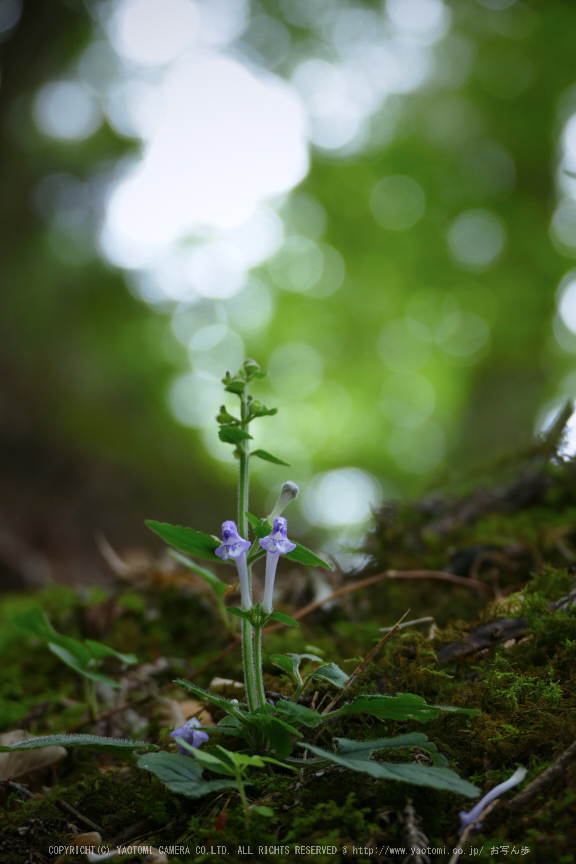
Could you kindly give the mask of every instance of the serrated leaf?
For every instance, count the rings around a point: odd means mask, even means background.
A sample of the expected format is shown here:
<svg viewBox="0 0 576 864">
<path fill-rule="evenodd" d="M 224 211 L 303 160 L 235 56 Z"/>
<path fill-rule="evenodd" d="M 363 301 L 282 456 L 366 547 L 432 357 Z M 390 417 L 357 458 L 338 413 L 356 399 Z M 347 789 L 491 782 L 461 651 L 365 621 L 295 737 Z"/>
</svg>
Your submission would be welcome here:
<svg viewBox="0 0 576 864">
<path fill-rule="evenodd" d="M 331 565 L 297 542 L 296 547 L 292 552 L 286 554 L 285 557 L 290 560 L 307 566 L 316 566 L 331 570 L 335 569 Z"/>
<path fill-rule="evenodd" d="M 244 715 L 237 706 L 224 698 L 211 693 L 183 679 L 175 679 L 173 683 L 183 687 L 193 693 L 197 696 L 215 705 L 237 719 L 242 723 L 246 723 L 250 720 L 250 715 Z"/>
<path fill-rule="evenodd" d="M 276 710 L 284 720 L 292 724 L 298 724 L 313 728 L 319 726 L 323 721 L 322 715 L 315 710 L 291 701 L 283 700 L 279 700 L 276 704 Z"/>
<path fill-rule="evenodd" d="M 198 575 L 213 589 L 218 596 L 223 596 L 228 586 L 228 585 L 206 569 L 200 566 L 180 552 L 175 549 L 169 549 L 168 552 L 173 558 Z"/>
<path fill-rule="evenodd" d="M 264 461 L 288 467 L 291 467 L 291 465 L 285 461 L 262 449 L 253 450 L 250 455 L 257 457 Z"/>
<path fill-rule="evenodd" d="M 226 607 L 226 611 L 233 615 L 249 622 L 250 622 L 251 618 L 249 613 L 239 607 L 229 606 Z"/>
<path fill-rule="evenodd" d="M 320 666 L 309 674 L 311 678 L 319 678 L 327 681 L 342 690 L 349 677 L 334 663 L 328 663 Z"/>
<path fill-rule="evenodd" d="M 418 764 L 389 763 L 373 761 L 362 758 L 358 759 L 324 750 L 308 743 L 301 743 L 300 746 L 325 760 L 357 772 L 368 774 L 376 779 L 389 779 L 449 791 L 471 797 L 476 797 L 480 794 L 480 790 L 472 784 L 460 777 L 453 771 L 444 767 L 429 767 Z"/>
<path fill-rule="evenodd" d="M 232 780 L 218 780 L 204 781 L 201 776 L 202 770 L 194 760 L 187 756 L 161 751 L 162 752 L 143 755 L 138 761 L 138 767 L 153 773 L 173 792 L 185 795 L 190 798 L 198 798 L 210 793 L 229 788 L 236 788 L 236 783 Z"/>
<path fill-rule="evenodd" d="M 105 644 L 92 640 L 86 639 L 84 644 L 89 648 L 96 660 L 98 660 L 109 656 L 114 657 L 129 665 L 136 664 L 138 661 L 137 657 L 133 654 L 126 654 L 120 653 Z"/>
<path fill-rule="evenodd" d="M 300 684 L 301 680 L 298 675 L 295 674 L 293 668 L 293 663 L 292 659 L 284 655 L 276 654 L 271 654 L 270 659 L 271 663 L 281 669 L 289 675 L 296 684 Z"/>
<path fill-rule="evenodd" d="M 235 445 L 245 440 L 254 438 L 248 432 L 237 426 L 221 426 L 218 431 L 218 438 L 225 443 L 233 444 Z"/>
<path fill-rule="evenodd" d="M 423 698 L 414 694 L 399 694 L 392 696 L 375 694 L 360 696 L 327 716 L 331 717 L 356 713 L 365 713 L 381 719 L 391 719 L 402 721 L 410 719 L 422 722 L 436 718 L 441 711 L 448 711 L 475 716 L 479 713 L 476 709 L 467 709 L 442 706 L 428 705 Z"/>
<path fill-rule="evenodd" d="M 15 750 L 28 750 L 53 746 L 76 747 L 88 747 L 102 751 L 116 753 L 120 750 L 131 751 L 143 749 L 148 750 L 158 750 L 157 745 L 146 742 L 112 738 L 83 734 L 54 734 L 46 736 L 31 738 L 10 746 L 0 746 L 0 752 L 9 752 Z"/>
<path fill-rule="evenodd" d="M 170 545 L 188 554 L 218 563 L 223 563 L 213 552 L 222 544 L 213 537 L 190 528 L 172 525 L 168 523 L 160 523 L 153 520 L 146 520 L 145 524 Z"/>
<path fill-rule="evenodd" d="M 269 620 L 274 620 L 291 627 L 299 627 L 299 623 L 289 616 L 281 612 L 274 612 L 269 616 Z"/>
</svg>

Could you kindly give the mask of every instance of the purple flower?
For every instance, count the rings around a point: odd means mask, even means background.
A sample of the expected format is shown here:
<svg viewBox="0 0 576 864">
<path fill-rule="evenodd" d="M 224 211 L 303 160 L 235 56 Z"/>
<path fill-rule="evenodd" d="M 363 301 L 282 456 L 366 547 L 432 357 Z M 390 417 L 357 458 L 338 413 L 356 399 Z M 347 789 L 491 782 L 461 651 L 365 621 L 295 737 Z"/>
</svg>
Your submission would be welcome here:
<svg viewBox="0 0 576 864">
<path fill-rule="evenodd" d="M 198 731 L 198 727 L 202 725 L 197 718 L 191 718 L 180 727 L 172 731 L 170 735 L 176 738 L 181 738 L 191 746 L 198 748 L 209 740 L 209 735 L 203 731 Z M 190 752 L 177 741 L 179 751 L 181 755 L 190 755 Z"/>
<path fill-rule="evenodd" d="M 259 545 L 269 553 L 287 554 L 296 548 L 296 544 L 288 540 L 287 535 L 287 521 L 284 517 L 278 516 L 274 518 L 272 532 L 265 537 L 259 540 Z"/>
<path fill-rule="evenodd" d="M 296 544 L 287 539 L 287 522 L 284 517 L 278 516 L 274 518 L 272 532 L 265 537 L 259 540 L 260 546 L 267 551 L 264 595 L 262 604 L 264 611 L 269 615 L 272 611 L 272 603 L 274 584 L 278 560 L 281 554 L 286 554 L 292 551 L 296 548 Z"/>
<path fill-rule="evenodd" d="M 245 553 L 250 547 L 250 542 L 241 538 L 238 532 L 236 525 L 233 521 L 225 521 L 222 527 L 222 538 L 223 544 L 215 550 L 215 554 L 223 560 L 230 558 L 237 559 Z"/>
<path fill-rule="evenodd" d="M 239 577 L 242 603 L 242 607 L 245 611 L 249 611 L 252 606 L 246 556 L 247 551 L 251 545 L 249 541 L 241 538 L 238 532 L 236 525 L 233 521 L 225 521 L 222 527 L 222 536 L 223 544 L 215 550 L 215 554 L 223 560 L 230 558 L 234 559 L 237 567 Z"/>
<path fill-rule="evenodd" d="M 489 791 L 475 806 L 470 812 L 462 811 L 458 814 L 461 820 L 460 835 L 472 823 L 477 820 L 489 803 L 497 798 L 503 793 L 522 782 L 527 774 L 527 770 L 520 766 L 509 779 L 499 784 Z M 480 828 L 481 826 L 478 822 L 476 827 Z"/>
</svg>

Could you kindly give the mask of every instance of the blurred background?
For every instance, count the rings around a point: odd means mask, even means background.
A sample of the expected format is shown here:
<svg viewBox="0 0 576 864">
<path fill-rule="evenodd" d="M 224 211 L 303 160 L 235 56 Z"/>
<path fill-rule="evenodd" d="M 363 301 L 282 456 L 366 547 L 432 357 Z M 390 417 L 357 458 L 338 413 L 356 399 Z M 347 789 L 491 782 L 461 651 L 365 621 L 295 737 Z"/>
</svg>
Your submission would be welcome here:
<svg viewBox="0 0 576 864">
<path fill-rule="evenodd" d="M 0 377 L 0 582 L 4 588 L 41 585 L 48 579 L 91 582 L 107 570 L 95 541 L 103 536 L 125 556 L 161 546 L 142 524 L 147 517 L 213 532 L 236 512 L 236 467 L 231 447 L 218 441 L 214 417 L 224 400 L 220 377 L 250 355 L 272 373 L 253 393 L 279 414 L 255 422 L 256 444 L 291 463 L 290 470 L 253 459 L 253 513 L 269 512 L 283 481 L 295 480 L 303 491 L 289 512 L 292 534 L 319 551 L 355 541 L 369 525 L 371 510 L 387 500 L 416 494 L 450 471 L 462 472 L 522 443 L 548 424 L 568 397 L 576 396 L 576 181 L 567 172 L 576 171 L 576 10 L 569 0 L 388 0 L 382 3 L 349 0 L 59 0 L 0 0 L 1 224 Z"/>
</svg>

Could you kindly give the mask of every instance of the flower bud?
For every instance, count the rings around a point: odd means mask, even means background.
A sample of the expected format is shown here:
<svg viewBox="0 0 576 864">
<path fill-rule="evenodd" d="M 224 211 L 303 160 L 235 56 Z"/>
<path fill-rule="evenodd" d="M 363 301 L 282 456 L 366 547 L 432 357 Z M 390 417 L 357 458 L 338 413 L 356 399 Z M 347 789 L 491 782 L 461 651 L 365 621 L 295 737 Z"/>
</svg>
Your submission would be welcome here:
<svg viewBox="0 0 576 864">
<path fill-rule="evenodd" d="M 292 500 L 296 499 L 299 493 L 299 488 L 297 484 L 291 481 L 288 481 L 282 485 L 280 494 L 273 510 L 267 519 L 271 523 L 275 518 L 281 514 L 286 507 Z"/>
</svg>

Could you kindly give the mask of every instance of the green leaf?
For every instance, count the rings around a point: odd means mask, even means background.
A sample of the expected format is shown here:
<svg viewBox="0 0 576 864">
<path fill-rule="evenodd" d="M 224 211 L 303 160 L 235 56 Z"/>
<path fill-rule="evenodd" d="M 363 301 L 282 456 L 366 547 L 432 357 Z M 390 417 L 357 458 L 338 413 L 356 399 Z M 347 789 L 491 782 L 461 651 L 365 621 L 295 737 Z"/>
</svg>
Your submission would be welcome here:
<svg viewBox="0 0 576 864">
<path fill-rule="evenodd" d="M 278 413 L 278 409 L 276 408 L 269 409 L 263 404 L 258 400 L 253 400 L 249 405 L 249 414 L 250 418 L 258 418 L 266 416 L 273 416 Z"/>
<path fill-rule="evenodd" d="M 570 177 L 576 179 L 576 173 L 571 171 L 565 170 L 564 169 L 564 173 Z"/>
<path fill-rule="evenodd" d="M 263 805 L 257 805 L 250 808 L 252 813 L 252 811 L 266 818 L 274 818 L 275 814 L 273 809 L 267 806 Z"/>
<path fill-rule="evenodd" d="M 262 723 L 262 732 L 269 742 L 273 749 L 277 758 L 281 760 L 289 756 L 292 750 L 291 734 L 302 735 L 295 728 L 279 719 L 274 717 L 265 717 Z"/>
<path fill-rule="evenodd" d="M 222 426 L 218 431 L 218 436 L 221 441 L 235 445 L 244 440 L 254 438 L 248 432 L 239 427 L 233 426 Z"/>
<path fill-rule="evenodd" d="M 111 656 L 116 658 L 129 665 L 138 663 L 137 657 L 133 654 L 123 654 L 116 651 L 105 644 L 92 640 L 85 640 L 85 645 L 89 648 L 96 660 L 99 660 L 105 657 Z"/>
<path fill-rule="evenodd" d="M 270 658 L 271 662 L 289 674 L 298 686 L 302 684 L 302 679 L 299 670 L 300 664 L 303 659 L 308 659 L 322 663 L 322 658 L 312 654 L 296 654 L 290 653 L 287 655 L 273 654 Z"/>
<path fill-rule="evenodd" d="M 183 679 L 175 679 L 173 683 L 177 684 L 193 693 L 197 696 L 215 705 L 237 719 L 242 723 L 248 723 L 250 715 L 243 714 L 237 706 L 226 699 L 215 695 Z"/>
<path fill-rule="evenodd" d="M 349 677 L 334 663 L 328 663 L 320 666 L 309 674 L 311 678 L 319 678 L 327 681 L 342 690 Z"/>
<path fill-rule="evenodd" d="M 329 717 L 358 713 L 365 713 L 381 719 L 392 719 L 400 721 L 409 720 L 415 720 L 422 722 L 436 718 L 441 711 L 448 711 L 475 716 L 479 713 L 476 709 L 468 709 L 428 705 L 423 698 L 414 694 L 398 694 L 394 697 L 376 694 L 360 696 L 334 712 L 330 712 Z"/>
<path fill-rule="evenodd" d="M 319 726 L 323 721 L 322 715 L 315 710 L 291 701 L 283 700 L 279 700 L 276 704 L 276 711 L 286 721 L 293 725 L 298 724 L 313 728 Z"/>
<path fill-rule="evenodd" d="M 48 643 L 49 650 L 61 659 L 67 665 L 75 671 L 87 678 L 101 683 L 105 683 L 114 688 L 118 688 L 121 686 L 114 679 L 83 666 L 76 656 L 72 654 L 60 644 Z M 88 662 L 92 659 L 89 652 L 87 652 L 90 659 Z"/>
<path fill-rule="evenodd" d="M 89 747 L 101 751 L 117 754 L 119 750 L 129 751 L 140 750 L 158 750 L 157 745 L 141 741 L 135 741 L 83 734 L 53 734 L 46 736 L 33 738 L 8 746 L 0 745 L 0 752 L 10 752 L 14 750 L 29 750 L 58 745 L 66 747 Z"/>
<path fill-rule="evenodd" d="M 273 527 L 264 519 L 260 519 L 247 511 L 246 512 L 247 518 L 257 538 L 259 539 L 264 537 L 271 533 Z"/>
<path fill-rule="evenodd" d="M 309 550 L 305 547 L 297 543 L 295 549 L 291 552 L 285 555 L 286 558 L 294 562 L 302 564 L 306 566 L 315 566 L 330 570 L 334 569 L 332 566 Z"/>
<path fill-rule="evenodd" d="M 236 783 L 231 780 L 220 780 L 204 781 L 201 776 L 202 771 L 198 764 L 190 757 L 164 751 L 143 755 L 138 761 L 138 767 L 154 774 L 173 792 L 185 795 L 190 798 L 198 798 L 210 793 L 236 787 Z"/>
<path fill-rule="evenodd" d="M 13 623 L 16 628 L 45 642 L 54 641 L 54 637 L 59 635 L 52 626 L 47 617 L 42 607 L 36 604 L 24 612 L 14 616 Z"/>
<path fill-rule="evenodd" d="M 190 528 L 179 526 L 174 526 L 168 523 L 161 523 L 151 520 L 146 520 L 145 524 L 170 545 L 188 554 L 218 563 L 223 563 L 213 552 L 222 544 L 216 538 Z"/>
<path fill-rule="evenodd" d="M 78 671 L 87 668 L 93 658 L 89 649 L 80 641 L 72 637 L 62 635 L 54 629 L 41 606 L 35 605 L 23 613 L 14 617 L 13 622 L 18 629 L 49 644 L 60 646 L 69 658 L 63 661 L 70 665 Z"/>
<path fill-rule="evenodd" d="M 289 616 L 283 613 L 279 612 L 274 612 L 269 616 L 269 620 L 274 620 L 284 624 L 291 627 L 299 627 L 299 623 Z"/>
<path fill-rule="evenodd" d="M 339 754 L 356 759 L 368 759 L 371 753 L 383 749 L 397 749 L 418 747 L 430 753 L 434 764 L 438 767 L 446 767 L 448 764 L 447 760 L 442 754 L 438 753 L 437 746 L 422 733 L 412 732 L 394 738 L 384 739 L 378 739 L 370 741 L 357 741 L 341 738 L 336 738 Z"/>
<path fill-rule="evenodd" d="M 251 621 L 251 617 L 249 613 L 238 607 L 230 606 L 226 607 L 226 611 L 235 616 L 241 618 L 250 622 Z"/>
<path fill-rule="evenodd" d="M 370 761 L 365 758 L 355 758 L 351 755 L 336 754 L 307 743 L 300 743 L 300 746 L 312 753 L 328 761 L 354 771 L 367 774 L 377 779 L 389 779 L 449 791 L 471 797 L 476 797 L 480 794 L 480 790 L 472 784 L 461 778 L 453 771 L 444 767 L 428 767 L 418 764 L 387 763 L 383 762 Z"/>
<path fill-rule="evenodd" d="M 220 409 L 220 413 L 217 415 L 216 419 L 218 423 L 223 425 L 230 424 L 236 424 L 241 422 L 239 418 L 237 418 L 229 413 L 223 404 Z"/>
<path fill-rule="evenodd" d="M 250 455 L 260 458 L 261 460 L 280 465 L 291 467 L 291 465 L 285 461 L 262 449 L 259 449 L 252 451 Z"/>
<path fill-rule="evenodd" d="M 221 580 L 216 576 L 206 569 L 200 566 L 183 554 L 174 549 L 169 549 L 168 552 L 172 557 L 201 577 L 215 592 L 218 596 L 222 596 L 228 587 L 226 583 Z"/>
<path fill-rule="evenodd" d="M 271 654 L 270 659 L 271 663 L 281 669 L 289 675 L 296 684 L 300 684 L 301 682 L 300 676 L 294 673 L 293 666 L 293 662 L 291 658 L 284 655 L 276 654 Z"/>
<path fill-rule="evenodd" d="M 205 768 L 217 773 L 223 774 L 229 777 L 235 777 L 234 764 L 233 758 L 228 758 L 226 754 L 233 755 L 224 748 L 217 747 L 215 751 L 210 753 L 201 750 L 191 745 L 182 738 L 179 743 L 194 756 L 198 763 Z M 223 753 L 215 752 L 217 751 L 223 751 Z"/>
<path fill-rule="evenodd" d="M 238 395 L 242 395 L 245 389 L 246 383 L 244 380 L 237 376 L 238 377 L 230 378 L 227 382 L 225 378 L 222 382 L 226 384 L 225 388 L 224 386 L 225 391 L 237 394 Z"/>
</svg>

